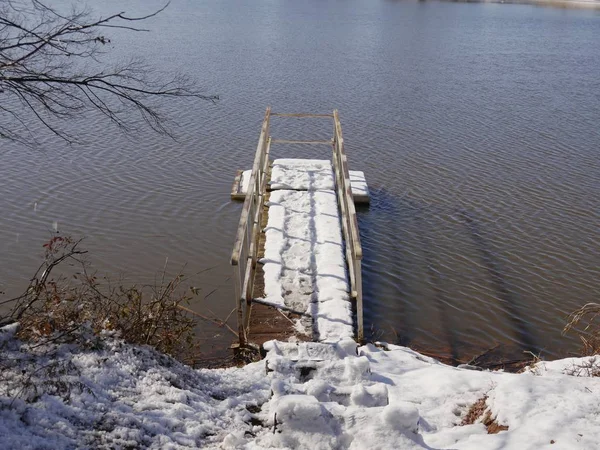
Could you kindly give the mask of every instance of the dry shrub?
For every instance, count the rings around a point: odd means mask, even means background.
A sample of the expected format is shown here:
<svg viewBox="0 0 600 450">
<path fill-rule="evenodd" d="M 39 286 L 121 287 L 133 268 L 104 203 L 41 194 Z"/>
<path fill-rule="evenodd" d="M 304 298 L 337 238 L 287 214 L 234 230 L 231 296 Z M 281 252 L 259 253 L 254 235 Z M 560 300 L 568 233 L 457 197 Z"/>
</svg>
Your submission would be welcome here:
<svg viewBox="0 0 600 450">
<path fill-rule="evenodd" d="M 565 370 L 565 373 L 568 375 L 580 377 L 600 377 L 600 361 L 598 361 L 596 357 L 592 357 L 577 364 L 575 364 L 570 368 Z"/>
<path fill-rule="evenodd" d="M 588 303 L 569 315 L 567 324 L 563 330 L 563 335 L 572 330 L 576 330 L 582 343 L 582 347 L 581 352 L 583 356 L 592 356 L 600 354 L 600 328 L 594 321 L 600 313 L 600 304 L 596 303 Z M 571 368 L 564 372 L 569 375 L 583 377 L 600 377 L 600 361 L 593 357 L 576 364 Z"/>
<path fill-rule="evenodd" d="M 180 274 L 166 282 L 163 271 L 162 279 L 154 285 L 131 286 L 115 285 L 105 278 L 99 279 L 89 272 L 89 265 L 81 258 L 85 252 L 78 249 L 79 242 L 67 237 L 56 236 L 43 246 L 46 250 L 44 262 L 35 275 L 25 293 L 16 299 L 10 319 L 20 323 L 17 337 L 30 343 L 65 342 L 74 341 L 91 343 L 99 341 L 90 338 L 109 334 L 120 338 L 129 343 L 149 345 L 164 353 L 180 358 L 190 351 L 193 344 L 193 329 L 195 322 L 181 307 L 191 298 L 180 286 L 185 277 Z M 51 272 L 64 262 L 78 268 L 70 277 L 50 278 Z"/>
<path fill-rule="evenodd" d="M 585 356 L 592 356 L 600 353 L 600 328 L 594 321 L 599 314 L 600 316 L 600 304 L 596 303 L 588 303 L 578 309 L 569 315 L 567 324 L 562 332 L 564 334 L 581 325 L 585 325 L 582 331 L 578 330 L 580 339 L 583 345 L 582 350 L 582 354 Z"/>
</svg>

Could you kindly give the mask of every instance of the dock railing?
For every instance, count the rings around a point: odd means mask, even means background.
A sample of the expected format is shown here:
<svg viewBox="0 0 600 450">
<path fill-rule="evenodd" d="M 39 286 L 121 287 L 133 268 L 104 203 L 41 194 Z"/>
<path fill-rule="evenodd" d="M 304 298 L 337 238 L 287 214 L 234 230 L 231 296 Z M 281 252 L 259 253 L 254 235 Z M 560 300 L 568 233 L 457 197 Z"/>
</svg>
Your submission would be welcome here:
<svg viewBox="0 0 600 450">
<path fill-rule="evenodd" d="M 357 322 L 357 341 L 361 343 L 364 339 L 363 308 L 362 283 L 361 263 L 362 259 L 362 251 L 355 207 L 351 187 L 347 158 L 344 148 L 344 143 L 338 111 L 334 110 L 333 114 L 334 122 L 333 155 L 332 159 L 336 181 L 336 190 L 342 225 L 351 290 L 351 296 L 356 300 Z"/>
<path fill-rule="evenodd" d="M 255 156 L 249 183 L 241 215 L 231 260 L 234 271 L 234 283 L 237 306 L 238 332 L 241 347 L 247 344 L 247 333 L 250 317 L 250 312 L 254 283 L 254 276 L 257 260 L 261 219 L 266 191 L 267 173 L 269 162 L 270 141 L 269 132 L 270 108 L 267 108 L 263 122 Z"/>
<path fill-rule="evenodd" d="M 362 342 L 364 338 L 362 284 L 361 266 L 362 252 L 355 208 L 351 187 L 347 161 L 338 111 L 334 110 L 333 115 L 327 114 L 274 114 L 267 108 L 261 130 L 249 183 L 241 215 L 231 260 L 234 271 L 234 282 L 237 307 L 238 330 L 240 346 L 246 346 L 253 291 L 261 223 L 267 185 L 267 173 L 269 165 L 269 156 L 271 143 L 291 144 L 331 144 L 333 151 L 332 159 L 336 184 L 336 192 L 342 225 L 342 230 L 345 243 L 345 251 L 350 281 L 350 295 L 356 301 L 357 319 L 357 341 Z M 269 134 L 270 116 L 299 117 L 333 117 L 334 125 L 333 139 L 328 141 L 306 141 L 272 140 Z"/>
</svg>

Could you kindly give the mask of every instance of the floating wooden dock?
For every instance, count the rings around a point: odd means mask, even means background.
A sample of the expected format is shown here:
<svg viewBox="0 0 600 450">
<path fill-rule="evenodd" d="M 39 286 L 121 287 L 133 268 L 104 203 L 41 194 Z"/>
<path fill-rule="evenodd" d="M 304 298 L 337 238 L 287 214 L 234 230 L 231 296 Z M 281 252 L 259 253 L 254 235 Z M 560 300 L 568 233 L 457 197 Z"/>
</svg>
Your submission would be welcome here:
<svg viewBox="0 0 600 450">
<path fill-rule="evenodd" d="M 231 261 L 233 266 L 240 345 L 255 344 L 260 345 L 269 340 L 309 340 L 333 342 L 353 335 L 359 341 L 363 340 L 361 261 L 362 253 L 354 203 L 368 203 L 368 190 L 363 172 L 350 172 L 344 148 L 341 126 L 337 110 L 330 114 L 275 114 L 267 108 L 252 169 L 237 172 L 231 198 L 244 201 Z M 324 118 L 333 120 L 333 137 L 329 140 L 298 140 L 274 139 L 268 134 L 271 117 Z M 331 147 L 331 159 L 324 160 L 268 159 L 273 144 L 281 145 L 300 144 L 322 145 Z"/>
</svg>

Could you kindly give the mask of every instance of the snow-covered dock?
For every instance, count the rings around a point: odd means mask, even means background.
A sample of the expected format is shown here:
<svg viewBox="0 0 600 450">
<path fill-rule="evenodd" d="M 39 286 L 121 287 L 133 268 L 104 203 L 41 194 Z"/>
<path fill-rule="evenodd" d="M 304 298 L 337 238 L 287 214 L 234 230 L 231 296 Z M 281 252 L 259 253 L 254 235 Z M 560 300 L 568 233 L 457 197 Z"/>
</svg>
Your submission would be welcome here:
<svg viewBox="0 0 600 450">
<path fill-rule="evenodd" d="M 311 316 L 298 322 L 296 330 L 319 341 L 333 341 L 354 336 L 348 280 L 346 274 L 342 233 L 337 204 L 332 166 L 330 161 L 281 159 L 274 161 L 270 185 L 272 190 L 268 203 L 268 222 L 265 232 L 266 238 L 264 256 L 260 261 L 263 265 L 264 279 L 264 301 L 277 306 L 285 306 Z"/>
<path fill-rule="evenodd" d="M 358 232 L 354 202 L 368 200 L 368 191 L 363 172 L 349 172 L 344 148 L 340 122 L 336 111 L 331 115 L 317 115 L 334 119 L 334 135 L 330 141 L 304 141 L 272 140 L 268 133 L 270 117 L 277 116 L 268 109 L 264 121 L 252 170 L 237 175 L 234 190 L 245 199 L 232 260 L 235 272 L 240 342 L 243 346 L 248 342 L 260 344 L 272 339 L 296 339 L 330 342 L 356 337 L 362 341 L 362 297 L 360 263 L 362 252 Z M 272 142 L 289 144 L 298 143 L 326 144 L 332 147 L 331 159 L 284 159 L 268 160 Z M 312 117 L 316 115 L 300 114 L 291 116 Z"/>
</svg>

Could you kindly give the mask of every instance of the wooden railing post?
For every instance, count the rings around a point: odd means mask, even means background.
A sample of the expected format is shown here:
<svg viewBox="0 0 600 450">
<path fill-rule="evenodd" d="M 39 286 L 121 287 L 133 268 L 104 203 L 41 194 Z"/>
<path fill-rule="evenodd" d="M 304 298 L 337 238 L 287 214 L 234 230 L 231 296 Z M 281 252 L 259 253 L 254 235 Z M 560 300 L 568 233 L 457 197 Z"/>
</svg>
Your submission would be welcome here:
<svg viewBox="0 0 600 450">
<path fill-rule="evenodd" d="M 242 297 L 241 293 L 242 287 L 241 272 L 240 265 L 234 265 L 233 268 L 234 287 L 236 299 L 237 312 L 238 332 L 239 342 L 242 347 L 246 345 L 246 335 L 245 330 L 243 324 L 243 312 Z"/>
<path fill-rule="evenodd" d="M 361 262 L 360 258 L 355 261 L 355 268 L 356 290 L 357 294 L 356 298 L 357 304 L 357 341 L 360 343 L 364 342 L 364 332 L 363 309 L 363 302 L 362 283 Z"/>
</svg>

